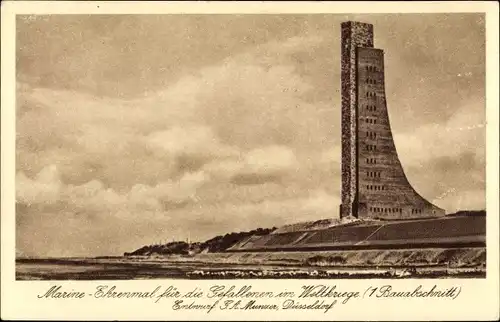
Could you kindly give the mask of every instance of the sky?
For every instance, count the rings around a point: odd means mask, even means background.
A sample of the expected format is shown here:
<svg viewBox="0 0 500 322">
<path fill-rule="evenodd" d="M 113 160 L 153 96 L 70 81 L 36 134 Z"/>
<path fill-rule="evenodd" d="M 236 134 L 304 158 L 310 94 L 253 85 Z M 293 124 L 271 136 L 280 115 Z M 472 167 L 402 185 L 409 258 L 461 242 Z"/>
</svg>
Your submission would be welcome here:
<svg viewBox="0 0 500 322">
<path fill-rule="evenodd" d="M 339 216 L 340 188 L 340 23 L 351 19 L 374 24 L 375 47 L 384 49 L 388 110 L 397 150 L 409 181 L 420 194 L 449 213 L 463 209 L 485 209 L 485 27 L 483 14 L 314 15 L 79 15 L 17 16 L 16 41 L 17 112 L 16 122 L 16 253 L 27 256 L 83 256 L 118 255 L 158 241 L 184 240 L 201 241 L 217 235 Z"/>
</svg>

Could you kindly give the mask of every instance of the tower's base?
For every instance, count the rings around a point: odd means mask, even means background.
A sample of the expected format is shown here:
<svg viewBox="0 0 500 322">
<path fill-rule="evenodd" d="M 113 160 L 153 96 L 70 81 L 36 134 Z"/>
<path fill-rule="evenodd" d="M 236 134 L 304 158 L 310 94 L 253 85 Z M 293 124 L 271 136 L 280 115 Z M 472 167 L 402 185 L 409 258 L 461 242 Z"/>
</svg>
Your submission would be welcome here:
<svg viewBox="0 0 500 322">
<path fill-rule="evenodd" d="M 349 205 L 340 204 L 339 209 L 340 217 L 343 218 L 351 216 L 358 218 L 367 218 L 388 220 L 417 219 L 437 217 L 442 217 L 446 215 L 445 210 L 428 203 L 422 206 L 414 206 L 406 204 L 397 204 L 386 205 L 378 203 L 379 204 L 371 206 L 366 203 L 355 204 L 357 203 Z"/>
</svg>

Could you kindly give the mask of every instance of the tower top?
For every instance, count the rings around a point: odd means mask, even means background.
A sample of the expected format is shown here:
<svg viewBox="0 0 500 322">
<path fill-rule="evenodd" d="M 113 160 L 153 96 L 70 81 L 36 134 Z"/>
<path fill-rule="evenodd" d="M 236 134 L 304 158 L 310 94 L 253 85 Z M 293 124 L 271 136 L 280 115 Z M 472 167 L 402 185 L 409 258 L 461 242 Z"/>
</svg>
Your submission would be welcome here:
<svg viewBox="0 0 500 322">
<path fill-rule="evenodd" d="M 362 22 L 354 21 L 346 21 L 341 23 L 342 26 L 361 26 L 367 28 L 371 28 L 373 31 L 373 24 L 366 23 Z"/>
<path fill-rule="evenodd" d="M 374 38 L 373 25 L 366 23 L 354 21 L 347 21 L 341 23 L 341 34 L 343 46 L 345 46 L 348 42 L 353 48 L 360 47 L 374 47 Z"/>
</svg>

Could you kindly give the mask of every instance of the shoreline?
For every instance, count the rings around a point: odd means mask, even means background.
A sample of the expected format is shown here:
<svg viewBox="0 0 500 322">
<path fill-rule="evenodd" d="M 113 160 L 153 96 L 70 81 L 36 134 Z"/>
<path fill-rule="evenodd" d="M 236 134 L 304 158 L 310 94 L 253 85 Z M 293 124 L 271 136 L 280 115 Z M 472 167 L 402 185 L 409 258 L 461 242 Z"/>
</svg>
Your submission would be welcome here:
<svg viewBox="0 0 500 322">
<path fill-rule="evenodd" d="M 173 279 L 287 279 L 370 278 L 486 278 L 486 252 L 485 248 L 464 248 L 460 249 L 428 249 L 347 251 L 303 252 L 245 253 L 210 253 L 187 256 L 180 255 L 111 257 L 107 258 L 62 258 L 16 259 L 16 280 L 89 280 L 112 279 L 122 280 L 139 279 L 158 279 L 162 278 Z"/>
</svg>

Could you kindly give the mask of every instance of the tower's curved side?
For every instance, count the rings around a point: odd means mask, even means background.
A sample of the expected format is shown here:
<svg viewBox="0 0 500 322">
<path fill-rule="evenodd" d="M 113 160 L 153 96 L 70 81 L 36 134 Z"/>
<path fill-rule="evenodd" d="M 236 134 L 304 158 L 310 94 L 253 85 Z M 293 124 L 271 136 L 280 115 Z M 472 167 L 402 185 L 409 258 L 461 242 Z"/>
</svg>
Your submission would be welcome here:
<svg viewBox="0 0 500 322">
<path fill-rule="evenodd" d="M 445 211 L 429 202 L 416 192 L 407 179 L 397 153 L 393 138 L 388 115 L 385 93 L 384 66 L 384 51 L 373 47 L 373 29 L 371 25 L 353 22 L 342 23 L 342 73 L 342 197 L 341 216 L 371 217 L 393 219 L 428 217 L 445 215 Z M 369 39 L 369 41 L 359 41 L 359 39 Z"/>
<path fill-rule="evenodd" d="M 415 191 L 407 179 L 397 153 L 392 134 L 388 113 L 385 92 L 384 65 L 384 51 L 379 49 L 358 47 L 357 52 L 357 97 L 358 120 L 357 133 L 358 153 L 357 157 L 358 181 L 358 217 L 404 218 L 437 216 L 444 215 L 444 210 L 432 204 Z"/>
</svg>

